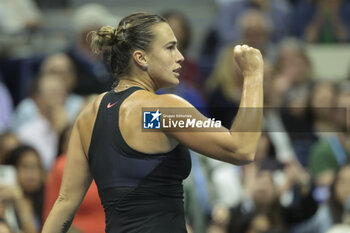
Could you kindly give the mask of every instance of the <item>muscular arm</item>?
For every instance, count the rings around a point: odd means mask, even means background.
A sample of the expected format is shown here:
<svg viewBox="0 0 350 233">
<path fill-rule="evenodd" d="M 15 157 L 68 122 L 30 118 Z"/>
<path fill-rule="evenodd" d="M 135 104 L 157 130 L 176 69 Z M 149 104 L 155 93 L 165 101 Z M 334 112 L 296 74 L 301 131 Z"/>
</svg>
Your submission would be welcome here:
<svg viewBox="0 0 350 233">
<path fill-rule="evenodd" d="M 261 135 L 263 113 L 262 109 L 263 105 L 263 63 L 261 54 L 258 50 L 245 46 L 236 46 L 234 52 L 235 58 L 243 73 L 244 81 L 239 111 L 230 129 L 222 127 L 219 132 L 191 132 L 177 131 L 165 132 L 170 136 L 174 138 L 181 143 L 202 154 L 213 158 L 238 165 L 243 165 L 254 160 L 256 148 Z M 178 97 L 168 95 L 161 99 L 168 106 L 185 108 L 183 107 L 194 108 L 188 102 Z M 206 118 L 197 111 L 193 117 L 197 119 L 206 120 Z"/>
<path fill-rule="evenodd" d="M 80 205 L 86 192 L 92 181 L 89 169 L 87 158 L 83 151 L 78 121 L 74 126 L 70 140 L 67 157 L 67 162 L 65 168 L 62 182 L 59 195 L 47 219 L 43 228 L 43 233 L 60 233 L 67 232 L 73 220 L 74 216 Z"/>
</svg>

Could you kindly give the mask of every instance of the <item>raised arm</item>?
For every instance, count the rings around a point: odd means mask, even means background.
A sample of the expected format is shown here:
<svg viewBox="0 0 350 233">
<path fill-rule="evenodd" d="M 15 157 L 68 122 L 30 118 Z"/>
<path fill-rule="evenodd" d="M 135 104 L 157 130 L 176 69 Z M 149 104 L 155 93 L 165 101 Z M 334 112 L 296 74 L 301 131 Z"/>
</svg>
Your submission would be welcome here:
<svg viewBox="0 0 350 233">
<path fill-rule="evenodd" d="M 88 161 L 83 149 L 79 126 L 79 122 L 77 121 L 73 128 L 68 149 L 67 160 L 59 195 L 44 225 L 42 232 L 45 233 L 62 233 L 67 232 L 73 220 L 74 216 L 80 205 L 86 192 L 91 184 L 92 180 L 89 169 Z"/>
<path fill-rule="evenodd" d="M 210 157 L 238 165 L 244 165 L 254 160 L 256 148 L 261 135 L 263 113 L 262 109 L 263 105 L 263 61 L 262 56 L 259 50 L 244 45 L 234 47 L 234 56 L 243 74 L 244 78 L 240 107 L 233 123 L 230 129 L 222 128 L 216 132 L 210 132 L 203 130 L 200 132 L 186 132 L 185 130 L 165 132 L 170 136 L 191 149 Z M 171 95 L 166 95 L 163 100 L 167 106 L 185 108 L 183 107 L 194 108 L 188 102 L 178 97 Z M 202 121 L 207 119 L 196 110 L 193 117 Z"/>
</svg>

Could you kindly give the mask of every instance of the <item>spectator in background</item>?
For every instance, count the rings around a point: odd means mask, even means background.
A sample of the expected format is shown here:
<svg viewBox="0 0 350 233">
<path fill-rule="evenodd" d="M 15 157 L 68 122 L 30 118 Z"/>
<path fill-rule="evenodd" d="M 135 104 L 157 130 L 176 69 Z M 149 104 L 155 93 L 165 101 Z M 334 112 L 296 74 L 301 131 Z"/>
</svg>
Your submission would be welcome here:
<svg viewBox="0 0 350 233">
<path fill-rule="evenodd" d="M 245 198 L 246 194 L 243 187 L 242 182 L 242 178 L 245 171 L 244 169 L 241 169 L 231 165 L 226 165 L 223 163 L 210 161 L 212 166 L 210 172 L 210 178 L 216 192 L 215 198 L 213 202 L 214 206 L 214 216 L 216 211 L 220 211 L 220 207 L 223 206 L 226 208 L 232 208 L 240 204 L 241 201 Z M 279 166 L 274 157 L 274 148 L 270 141 L 267 134 L 262 134 L 257 148 L 256 157 L 255 163 L 259 164 L 264 164 L 271 168 L 275 168 Z"/>
<path fill-rule="evenodd" d="M 243 35 L 244 31 L 242 31 L 239 21 L 243 14 L 250 10 L 256 10 L 260 12 L 266 19 L 270 23 L 269 28 L 270 37 L 273 42 L 277 42 L 283 38 L 289 35 L 291 19 L 290 18 L 290 8 L 289 3 L 285 0 L 235 0 L 227 3 L 219 4 L 218 29 L 219 35 L 224 44 L 231 43 L 240 39 Z"/>
<path fill-rule="evenodd" d="M 218 1 L 218 6 L 219 10 L 217 23 L 210 28 L 204 40 L 200 55 L 198 59 L 204 81 L 209 76 L 212 70 L 220 51 L 226 46 L 233 43 L 241 43 L 258 48 L 264 56 L 264 63 L 270 62 L 274 62 L 275 54 L 274 44 L 289 35 L 290 21 L 290 13 L 289 4 L 284 0 L 230 0 L 226 1 Z"/>
<path fill-rule="evenodd" d="M 313 218 L 297 226 L 292 232 L 299 233 L 306 233 L 313 232 L 322 233 L 326 233 L 333 225 L 338 224 L 345 223 L 346 210 L 345 207 L 349 201 L 350 195 L 350 164 L 343 167 L 336 173 L 335 178 L 332 183 L 330 199 L 325 203 L 319 207 Z"/>
<path fill-rule="evenodd" d="M 294 17 L 294 33 L 301 38 L 304 38 L 306 41 L 316 43 L 341 43 L 348 42 L 350 38 L 350 3 L 342 0 L 310 0 L 306 1 L 301 1 L 296 5 Z"/>
<path fill-rule="evenodd" d="M 279 232 L 284 231 L 289 229 L 289 227 L 306 220 L 313 216 L 317 209 L 317 204 L 312 198 L 312 193 L 310 180 L 308 174 L 297 163 L 291 163 L 284 167 L 283 173 L 285 180 L 278 183 L 278 171 L 267 170 L 264 166 L 258 167 L 255 163 L 245 167 L 245 173 L 243 179 L 245 190 L 245 199 L 237 206 L 232 208 L 230 212 L 230 216 L 229 232 L 236 232 L 235 230 L 243 226 L 246 222 L 245 218 L 256 211 L 263 213 L 264 222 L 266 222 L 266 228 Z M 292 203 L 281 205 L 281 197 L 285 192 L 293 192 L 293 199 Z M 254 225 L 253 221 L 248 225 Z"/>
<path fill-rule="evenodd" d="M 0 0 L 0 32 L 7 34 L 13 34 L 22 33 L 26 30 L 30 30 L 37 27 L 40 23 L 41 17 L 41 13 L 36 4 L 33 0 L 10 0 L 12 1 L 4 0 Z"/>
<path fill-rule="evenodd" d="M 73 92 L 77 84 L 77 74 L 73 62 L 66 54 L 62 53 L 53 54 L 46 59 L 45 59 L 41 67 L 40 73 L 45 74 L 56 74 L 64 82 L 68 95 L 65 103 L 65 107 L 69 116 L 70 123 L 73 123 L 81 109 L 84 101 L 83 97 L 74 93 Z"/>
<path fill-rule="evenodd" d="M 9 199 L 15 202 L 15 212 L 19 219 L 18 224 L 21 230 L 30 233 L 39 231 L 41 226 L 41 221 L 43 196 L 44 172 L 42 168 L 40 157 L 37 151 L 33 148 L 29 146 L 21 145 L 11 152 L 11 154 L 6 163 L 16 167 L 16 172 L 18 187 L 8 188 L 7 191 L 7 195 Z"/>
<path fill-rule="evenodd" d="M 267 17 L 265 17 L 263 13 L 257 10 L 248 10 L 243 12 L 238 19 L 237 24 L 238 29 L 240 32 L 239 36 L 236 40 L 232 40 L 222 44 L 215 48 L 210 49 L 210 54 L 203 54 L 203 58 L 198 59 L 200 62 L 205 74 L 209 74 L 208 79 L 211 75 L 211 74 L 216 72 L 217 67 L 218 63 L 220 64 L 219 60 L 221 60 L 222 52 L 234 43 L 241 44 L 245 44 L 259 49 L 264 57 L 264 64 L 269 65 L 275 58 L 275 46 L 271 43 L 270 38 L 272 28 L 270 23 Z M 207 39 L 206 43 L 212 40 L 217 40 L 215 33 L 209 36 L 213 38 Z M 208 53 L 208 52 L 205 48 L 203 52 Z M 205 46 L 213 46 L 205 44 Z M 225 30 L 231 30 L 230 28 Z"/>
<path fill-rule="evenodd" d="M 64 88 L 67 92 L 67 96 L 64 103 L 64 107 L 67 113 L 70 123 L 73 123 L 79 112 L 82 106 L 83 98 L 76 94 L 72 93 L 73 90 L 76 85 L 76 75 L 74 65 L 68 56 L 62 53 L 57 53 L 49 56 L 43 61 L 40 67 L 40 75 L 55 75 L 56 78 L 61 80 L 64 84 Z M 29 121 L 36 118 L 39 114 L 39 110 L 34 96 L 36 93 L 31 93 L 31 97 L 22 100 L 16 108 L 14 115 L 12 116 L 12 120 L 11 127 L 14 132 L 18 132 L 21 127 Z M 37 90 L 32 90 L 34 92 Z"/>
<path fill-rule="evenodd" d="M 222 124 L 226 127 L 230 126 L 233 118 L 237 111 L 239 106 L 242 89 L 243 81 L 243 77 L 239 68 L 237 64 L 231 62 L 234 61 L 232 52 L 234 46 L 230 45 L 224 48 L 220 53 L 214 67 L 213 71 L 210 75 L 206 83 L 206 88 L 208 95 L 208 101 L 209 109 L 211 117 L 222 121 Z"/>
<path fill-rule="evenodd" d="M 252 212 L 247 214 L 240 218 L 240 222 L 239 226 L 235 229 L 235 232 L 240 233 L 256 233 L 267 232 L 279 233 L 283 232 L 281 231 L 272 230 L 273 228 L 270 217 L 264 212 L 260 211 L 254 211 Z"/>
<path fill-rule="evenodd" d="M 91 52 L 90 45 L 87 40 L 88 33 L 99 28 L 104 25 L 117 25 L 119 20 L 119 19 L 110 13 L 107 8 L 101 5 L 92 3 L 81 6 L 74 12 L 73 17 L 74 42 L 67 51 L 67 55 L 72 59 L 77 73 L 77 84 L 74 90 L 75 93 L 83 95 L 98 93 L 110 90 L 114 79 L 108 72 L 106 67 L 96 55 Z"/>
<path fill-rule="evenodd" d="M 339 83 L 338 92 L 336 96 L 336 102 L 335 107 L 345 111 L 338 111 L 333 113 L 333 122 L 337 123 L 337 132 L 329 137 L 319 141 L 313 146 L 309 156 L 309 167 L 318 187 L 329 187 L 333 183 L 335 175 L 339 169 L 349 162 L 350 144 L 349 124 L 350 120 L 349 108 L 350 104 L 350 83 L 348 82 Z M 323 200 L 327 199 L 327 196 L 320 199 Z M 347 116 L 347 119 L 344 117 Z"/>
<path fill-rule="evenodd" d="M 5 131 L 9 128 L 10 124 L 10 120 L 13 109 L 13 103 L 12 98 L 7 88 L 1 81 L 1 74 L 0 76 L 0 107 L 1 111 L 0 118 L 0 133 L 1 133 Z"/>
<path fill-rule="evenodd" d="M 65 84 L 62 79 L 58 78 L 56 74 L 43 74 L 37 79 L 35 84 L 34 99 L 38 109 L 39 114 L 35 117 L 29 120 L 18 130 L 17 134 L 21 141 L 27 144 L 31 145 L 37 149 L 41 157 L 45 170 L 49 171 L 57 155 L 58 137 L 69 123 L 69 120 L 67 112 L 64 107 L 64 104 L 67 97 L 67 92 Z"/>
<path fill-rule="evenodd" d="M 295 132 L 312 132 L 309 122 L 305 122 L 305 117 L 308 97 L 312 74 L 312 67 L 311 62 L 305 51 L 303 44 L 298 40 L 291 38 L 286 38 L 279 44 L 278 49 L 277 56 L 271 78 L 267 79 L 264 87 L 266 91 L 265 100 L 265 115 L 265 127 L 268 131 L 272 142 L 276 148 L 276 156 L 280 162 L 289 162 L 298 158 L 301 164 L 305 166 L 307 163 L 308 150 L 303 151 L 305 141 L 307 144 L 315 142 L 315 138 L 311 135 L 306 138 L 302 138 L 300 134 L 296 135 Z M 300 143 L 295 141 L 301 139 Z"/>
<path fill-rule="evenodd" d="M 331 133 L 337 131 L 335 123 L 333 119 L 334 110 L 336 93 L 336 86 L 332 82 L 320 81 L 315 83 L 311 91 L 309 99 L 309 107 L 314 132 L 320 137 L 327 137 L 329 132 Z"/>
<path fill-rule="evenodd" d="M 257 10 L 251 10 L 243 12 L 238 20 L 238 29 L 240 32 L 240 36 L 237 41 L 232 41 L 234 42 L 246 44 L 250 46 L 253 46 L 259 49 L 262 53 L 269 61 L 273 61 L 275 57 L 275 50 L 274 46 L 271 42 L 270 38 L 273 31 L 273 27 L 271 23 L 267 17 L 261 12 Z"/>
<path fill-rule="evenodd" d="M 84 233 L 100 233 L 104 232 L 105 228 L 105 217 L 103 208 L 100 201 L 96 183 L 93 181 L 89 188 L 81 205 L 75 216 L 74 220 L 72 224 L 72 228 L 76 228 Z M 66 155 L 68 144 L 69 137 L 71 132 L 71 128 L 67 127 L 62 133 L 60 139 L 60 149 L 61 153 L 55 162 L 49 174 L 45 187 L 44 203 L 43 214 L 43 222 L 45 221 L 48 215 L 58 196 L 62 180 L 63 175 L 64 167 L 66 163 L 67 155 Z"/>
<path fill-rule="evenodd" d="M 295 87 L 300 86 L 309 85 L 312 77 L 312 65 L 310 59 L 307 55 L 305 51 L 304 45 L 299 41 L 295 39 L 291 38 L 287 38 L 279 43 L 277 55 L 275 63 L 273 76 L 271 82 L 272 88 L 271 95 L 267 96 L 267 100 L 270 106 L 276 107 L 281 106 L 287 95 L 289 90 L 293 89 Z"/>
<path fill-rule="evenodd" d="M 9 156 L 11 151 L 17 147 L 18 147 L 20 143 L 16 135 L 10 132 L 7 132 L 0 134 L 0 164 L 2 164 L 7 160 Z"/>
<path fill-rule="evenodd" d="M 42 15 L 36 4 L 33 0 L 0 0 L 0 57 L 16 54 L 21 54 L 19 55 L 27 54 L 29 48 L 33 33 L 38 31 L 37 29 L 40 27 Z"/>
</svg>

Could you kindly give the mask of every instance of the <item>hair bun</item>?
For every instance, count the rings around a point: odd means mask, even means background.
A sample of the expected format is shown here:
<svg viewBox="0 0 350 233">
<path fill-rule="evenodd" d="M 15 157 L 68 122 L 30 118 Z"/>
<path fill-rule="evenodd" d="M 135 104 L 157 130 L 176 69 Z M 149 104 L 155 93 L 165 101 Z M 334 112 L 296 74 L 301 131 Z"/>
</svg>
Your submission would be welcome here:
<svg viewBox="0 0 350 233">
<path fill-rule="evenodd" d="M 106 46 L 111 46 L 116 43 L 116 30 L 114 27 L 110 26 L 102 26 L 99 30 L 90 32 L 88 36 L 89 37 L 90 37 L 91 42 L 90 42 L 93 52 L 99 55 L 101 54 Z"/>
<path fill-rule="evenodd" d="M 104 26 L 102 27 L 97 31 L 97 35 L 103 38 L 107 44 L 108 43 L 113 44 L 115 39 L 115 35 L 116 29 L 114 27 L 108 26 Z"/>
</svg>

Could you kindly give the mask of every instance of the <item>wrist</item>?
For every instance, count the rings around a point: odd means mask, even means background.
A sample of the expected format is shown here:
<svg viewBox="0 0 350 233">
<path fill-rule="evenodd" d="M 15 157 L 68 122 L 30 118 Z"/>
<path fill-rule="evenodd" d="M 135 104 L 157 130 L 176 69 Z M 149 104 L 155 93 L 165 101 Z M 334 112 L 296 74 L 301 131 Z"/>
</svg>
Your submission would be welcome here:
<svg viewBox="0 0 350 233">
<path fill-rule="evenodd" d="M 261 73 L 258 73 L 254 74 L 248 74 L 244 75 L 244 82 L 243 80 L 244 85 L 259 85 L 263 83 L 263 75 Z"/>
<path fill-rule="evenodd" d="M 259 71 L 252 72 L 248 71 L 243 71 L 243 75 L 245 80 L 248 79 L 253 79 L 253 80 L 258 78 L 261 79 L 263 78 L 263 72 Z"/>
</svg>

